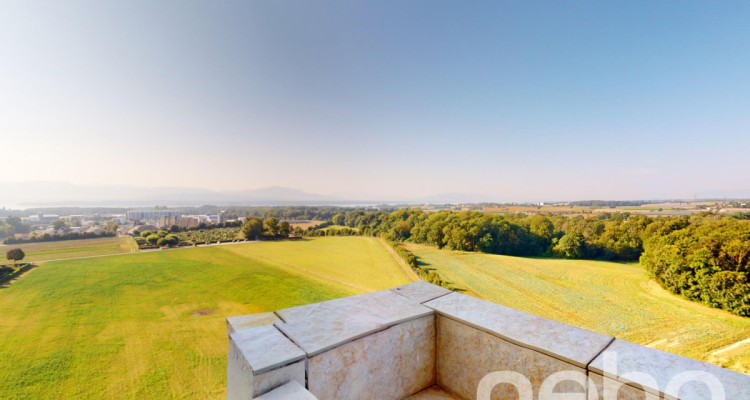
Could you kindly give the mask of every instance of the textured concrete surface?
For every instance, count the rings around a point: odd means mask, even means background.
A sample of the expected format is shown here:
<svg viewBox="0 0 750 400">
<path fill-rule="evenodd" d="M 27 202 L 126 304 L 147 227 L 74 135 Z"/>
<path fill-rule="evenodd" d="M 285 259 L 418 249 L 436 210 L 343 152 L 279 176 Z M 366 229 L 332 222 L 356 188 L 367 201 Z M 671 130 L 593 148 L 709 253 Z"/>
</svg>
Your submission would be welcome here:
<svg viewBox="0 0 750 400">
<path fill-rule="evenodd" d="M 562 371 L 575 371 L 585 376 L 586 370 L 539 352 L 512 343 L 484 331 L 439 315 L 436 320 L 437 324 L 437 385 L 467 399 L 477 398 L 477 390 L 480 380 L 490 373 L 498 371 L 512 371 L 520 374 L 530 381 L 535 400 L 538 396 L 540 387 L 543 381 L 552 374 Z M 517 395 L 515 387 L 509 384 L 498 384 L 492 391 L 491 399 L 496 400 L 515 399 Z M 585 388 L 574 382 L 562 382 L 556 387 L 566 393 L 584 393 Z"/>
<path fill-rule="evenodd" d="M 255 399 L 259 400 L 319 400 L 314 396 L 301 385 L 295 381 L 292 381 L 271 391 Z"/>
<path fill-rule="evenodd" d="M 680 374 L 690 371 L 698 371 L 698 373 L 713 376 L 721 383 L 727 399 L 750 399 L 750 376 L 662 351 L 635 344 L 618 338 L 600 355 L 591 363 L 590 370 L 594 372 L 619 381 L 642 386 L 644 390 L 670 398 L 685 400 L 699 400 L 710 399 L 711 395 L 707 386 L 703 383 L 692 381 L 679 388 L 675 387 L 670 390 L 666 387 L 670 381 Z M 627 373 L 635 371 L 651 376 L 655 381 L 650 383 L 643 377 L 628 377 Z M 607 358 L 614 361 L 608 363 Z"/>
<path fill-rule="evenodd" d="M 305 383 L 305 361 L 299 361 L 292 364 L 263 373 L 254 377 L 254 395 L 256 396 L 264 394 L 292 381 L 295 381 L 304 387 Z"/>
<path fill-rule="evenodd" d="M 310 358 L 308 362 L 308 390 L 320 399 L 329 400 L 399 400 L 433 384 L 435 375 L 435 323 L 433 314 L 414 320 L 408 321 L 350 342 Z"/>
<path fill-rule="evenodd" d="M 462 398 L 454 395 L 436 385 L 430 387 L 415 394 L 406 398 L 405 400 L 463 400 Z"/>
<path fill-rule="evenodd" d="M 425 303 L 425 305 L 434 309 L 438 312 L 477 328 L 492 333 L 509 341 L 544 353 L 581 367 L 588 365 L 611 341 L 612 337 L 603 335 L 559 322 L 547 319 L 458 293 L 453 293 Z"/>
<path fill-rule="evenodd" d="M 273 324 L 275 322 L 279 321 L 278 317 L 272 312 L 252 314 L 230 317 L 226 318 L 227 328 L 228 335 L 237 331 Z"/>
<path fill-rule="evenodd" d="M 433 314 L 433 310 L 423 306 L 416 302 L 394 293 L 390 289 L 376 292 L 281 310 L 276 313 L 284 320 L 274 324 L 290 338 L 310 356 L 315 355 L 352 340 L 405 321 Z"/>
<path fill-rule="evenodd" d="M 241 352 L 234 343 L 230 341 L 227 363 L 227 400 L 241 400 L 252 399 L 254 392 L 254 378 L 252 369 Z"/>
<path fill-rule="evenodd" d="M 293 380 L 305 385 L 305 353 L 292 343 L 271 325 L 234 332 L 230 336 L 230 343 L 227 364 L 227 400 L 246 400 Z"/>
<path fill-rule="evenodd" d="M 431 284 L 422 280 L 414 282 L 391 289 L 393 292 L 413 300 L 419 303 L 423 303 L 448 294 L 452 293 L 452 291 L 436 285 Z"/>
<path fill-rule="evenodd" d="M 655 394 L 649 393 L 642 390 L 603 376 L 595 373 L 589 373 L 590 382 L 593 384 L 593 389 L 589 388 L 589 396 L 586 400 L 659 400 L 661 397 Z"/>
<path fill-rule="evenodd" d="M 241 353 L 254 373 L 257 375 L 270 370 L 305 358 L 305 353 L 287 338 L 277 329 L 272 325 L 268 325 L 255 328 L 239 331 L 230 335 L 230 340 Z"/>
</svg>

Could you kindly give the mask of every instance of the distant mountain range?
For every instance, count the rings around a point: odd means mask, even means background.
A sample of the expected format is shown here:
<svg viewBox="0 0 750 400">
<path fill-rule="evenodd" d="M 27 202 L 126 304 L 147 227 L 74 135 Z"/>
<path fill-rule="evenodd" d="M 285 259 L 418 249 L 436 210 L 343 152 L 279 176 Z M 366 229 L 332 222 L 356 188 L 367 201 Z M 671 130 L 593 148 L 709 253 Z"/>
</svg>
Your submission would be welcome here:
<svg viewBox="0 0 750 400">
<path fill-rule="evenodd" d="M 367 198 L 360 194 L 350 197 L 341 197 L 305 192 L 298 189 L 275 186 L 249 190 L 233 191 L 218 191 L 196 188 L 145 187 L 121 185 L 78 185 L 64 182 L 44 181 L 32 182 L 0 182 L 0 207 L 15 208 L 50 207 L 56 206 L 149 207 L 157 205 L 176 206 L 225 205 L 321 205 L 417 203 L 434 204 L 481 202 L 498 201 L 492 197 L 476 194 L 448 193 L 419 198 L 386 199 L 380 198 Z"/>
</svg>

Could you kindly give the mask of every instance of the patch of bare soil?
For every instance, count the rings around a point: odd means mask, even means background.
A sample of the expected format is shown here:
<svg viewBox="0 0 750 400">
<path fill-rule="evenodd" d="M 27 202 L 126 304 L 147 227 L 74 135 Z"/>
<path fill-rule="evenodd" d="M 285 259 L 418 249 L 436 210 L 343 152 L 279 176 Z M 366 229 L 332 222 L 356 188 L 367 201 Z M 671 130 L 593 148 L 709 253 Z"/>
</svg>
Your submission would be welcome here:
<svg viewBox="0 0 750 400">
<path fill-rule="evenodd" d="M 208 315 L 212 314 L 217 313 L 218 310 L 208 309 L 203 309 L 199 310 L 196 310 L 191 313 L 191 316 L 201 316 Z"/>
</svg>

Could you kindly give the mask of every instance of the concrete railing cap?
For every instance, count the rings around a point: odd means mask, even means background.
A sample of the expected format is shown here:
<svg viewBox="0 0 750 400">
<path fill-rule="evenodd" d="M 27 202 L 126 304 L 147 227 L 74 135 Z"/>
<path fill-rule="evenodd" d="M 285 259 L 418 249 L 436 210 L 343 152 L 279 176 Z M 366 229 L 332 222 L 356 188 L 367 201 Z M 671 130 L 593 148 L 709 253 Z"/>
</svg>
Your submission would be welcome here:
<svg viewBox="0 0 750 400">
<path fill-rule="evenodd" d="M 226 318 L 228 334 L 243 330 L 272 324 L 280 319 L 272 312 L 263 313 L 251 314 L 229 317 Z"/>
<path fill-rule="evenodd" d="M 423 303 L 448 294 L 453 293 L 450 290 L 421 280 L 407 284 L 391 289 L 393 292 L 413 300 L 419 303 Z"/>
<path fill-rule="evenodd" d="M 275 313 L 283 320 L 274 324 L 310 356 L 315 355 L 339 345 L 408 320 L 414 319 L 435 313 L 432 309 L 425 307 L 414 301 L 394 293 L 390 289 L 376 292 L 338 299 L 280 310 Z"/>
<path fill-rule="evenodd" d="M 441 315 L 457 320 L 500 337 L 511 342 L 543 353 L 581 367 L 586 367 L 614 338 L 556 321 L 537 316 L 479 299 L 458 293 L 452 293 L 423 304 L 434 309 Z"/>
<path fill-rule="evenodd" d="M 243 330 L 230 334 L 230 340 L 238 349 L 242 354 L 250 367 L 256 375 L 291 363 L 305 358 L 305 353 L 280 332 L 277 328 L 272 325 L 269 325 Z"/>
<path fill-rule="evenodd" d="M 674 399 L 689 400 L 703 400 L 712 398 L 705 384 L 694 382 L 687 383 L 680 393 L 670 392 L 664 392 L 670 380 L 682 373 L 693 371 L 698 371 L 712 375 L 722 384 L 727 399 L 750 399 L 750 376 L 716 366 L 658 350 L 639 345 L 617 338 L 609 347 L 592 362 L 589 368 L 591 371 L 627 384 L 641 388 L 651 393 Z M 641 375 L 630 375 L 629 372 L 636 372 L 653 377 L 658 387 L 654 387 Z M 611 364 L 605 362 L 608 356 Z"/>
</svg>

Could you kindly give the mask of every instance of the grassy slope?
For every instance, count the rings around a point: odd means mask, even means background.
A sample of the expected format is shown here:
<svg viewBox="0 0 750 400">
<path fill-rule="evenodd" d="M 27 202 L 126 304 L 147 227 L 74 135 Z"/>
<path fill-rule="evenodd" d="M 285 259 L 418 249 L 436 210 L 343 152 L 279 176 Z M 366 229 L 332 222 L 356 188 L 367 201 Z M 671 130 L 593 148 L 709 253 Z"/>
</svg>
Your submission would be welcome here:
<svg viewBox="0 0 750 400">
<path fill-rule="evenodd" d="M 5 253 L 12 248 L 20 248 L 25 252 L 26 256 L 23 261 L 26 262 L 35 262 L 58 259 L 74 258 L 105 255 L 128 253 L 138 250 L 131 237 L 109 237 L 107 238 L 87 239 L 37 243 L 10 245 L 0 245 L 0 256 L 4 257 Z"/>
<path fill-rule="evenodd" d="M 591 261 L 534 259 L 472 253 L 444 251 L 417 245 L 407 245 L 422 261 L 439 270 L 441 274 L 460 288 L 466 288 L 468 294 L 545 317 L 696 359 L 713 362 L 746 373 L 750 372 L 750 343 L 715 355 L 713 353 L 734 343 L 750 337 L 750 320 L 679 298 L 666 292 L 653 282 L 639 265 Z"/>
<path fill-rule="evenodd" d="M 0 292 L 0 399 L 36 399 L 101 398 L 154 399 L 173 398 L 218 399 L 224 397 L 227 342 L 224 317 L 267 311 L 381 289 L 410 281 L 399 266 L 378 242 L 356 237 L 228 245 L 46 263 Z M 194 316 L 196 310 L 216 310 L 213 314 Z M 306 274 L 306 268 L 318 275 Z"/>
</svg>

